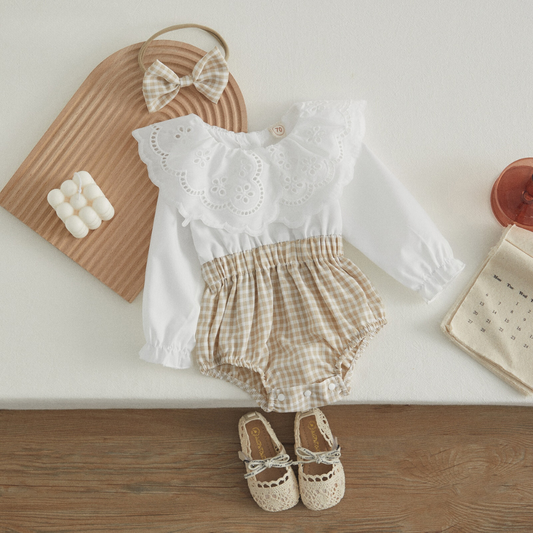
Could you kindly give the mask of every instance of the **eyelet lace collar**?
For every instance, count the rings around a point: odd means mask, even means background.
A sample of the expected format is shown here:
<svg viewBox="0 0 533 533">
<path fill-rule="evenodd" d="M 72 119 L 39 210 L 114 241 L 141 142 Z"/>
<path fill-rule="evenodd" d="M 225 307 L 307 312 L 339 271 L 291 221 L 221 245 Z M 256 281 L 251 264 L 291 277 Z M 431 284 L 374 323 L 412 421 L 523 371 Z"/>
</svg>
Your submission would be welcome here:
<svg viewBox="0 0 533 533">
<path fill-rule="evenodd" d="M 321 211 L 329 201 L 339 197 L 344 186 L 351 180 L 353 167 L 364 133 L 364 102 L 342 101 L 324 102 L 295 103 L 281 119 L 288 133 L 280 140 L 274 139 L 268 129 L 249 133 L 235 133 L 207 124 L 195 115 L 176 118 L 137 130 L 133 134 L 138 141 L 141 158 L 147 164 L 150 178 L 176 207 L 185 219 L 184 225 L 193 220 L 200 220 L 207 226 L 234 233 L 263 234 L 270 223 L 279 222 L 293 229 L 301 226 L 308 217 Z"/>
</svg>

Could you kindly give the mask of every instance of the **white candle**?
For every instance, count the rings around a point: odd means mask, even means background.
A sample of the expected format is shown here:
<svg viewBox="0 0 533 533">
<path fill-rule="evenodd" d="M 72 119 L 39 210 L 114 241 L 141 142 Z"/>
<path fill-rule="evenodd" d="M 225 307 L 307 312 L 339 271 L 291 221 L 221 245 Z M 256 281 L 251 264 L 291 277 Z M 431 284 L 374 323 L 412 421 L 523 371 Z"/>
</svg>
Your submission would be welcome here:
<svg viewBox="0 0 533 533">
<path fill-rule="evenodd" d="M 80 180 L 83 188 L 89 184 L 94 183 L 94 179 L 92 177 L 88 172 L 84 171 L 79 171 L 74 174 L 74 175 L 72 179 L 76 185 L 80 186 Z"/>
<path fill-rule="evenodd" d="M 74 209 L 71 204 L 66 202 L 62 202 L 61 204 L 57 205 L 56 210 L 56 212 L 59 218 L 64 222 L 65 222 L 67 218 L 73 215 L 74 215 Z"/>
<path fill-rule="evenodd" d="M 89 233 L 89 229 L 94 230 L 100 227 L 103 220 L 110 220 L 114 215 L 114 208 L 101 190 L 87 171 L 77 171 L 71 180 L 65 180 L 58 189 L 54 189 L 47 194 L 47 202 L 55 209 L 57 215 L 65 224 L 67 230 L 76 238 L 83 238 Z"/>
<path fill-rule="evenodd" d="M 47 197 L 48 202 L 54 209 L 60 204 L 65 201 L 65 196 L 61 190 L 59 189 L 52 189 L 54 190 L 50 191 Z"/>
<path fill-rule="evenodd" d="M 85 224 L 80 218 L 80 217 L 76 215 L 72 215 L 66 219 L 65 224 L 68 230 L 74 237 L 78 238 L 82 238 L 86 236 L 89 232 L 89 228 Z"/>
<path fill-rule="evenodd" d="M 69 198 L 78 192 L 78 185 L 72 180 L 66 180 L 61 184 L 60 188 L 64 195 Z"/>
<path fill-rule="evenodd" d="M 99 186 L 94 183 L 87 185 L 84 190 L 84 194 L 86 198 L 88 201 L 92 201 L 98 197 L 103 196 L 104 196 L 102 191 L 101 190 Z"/>
<path fill-rule="evenodd" d="M 92 207 L 101 218 L 103 220 L 110 220 L 114 215 L 114 210 L 111 204 L 105 196 L 100 196 L 93 201 Z"/>
<path fill-rule="evenodd" d="M 92 230 L 96 229 L 102 224 L 102 220 L 91 206 L 85 206 L 80 210 L 79 215 L 80 219 Z"/>
<path fill-rule="evenodd" d="M 80 210 L 87 205 L 87 200 L 84 195 L 80 193 L 75 193 L 70 199 L 70 203 L 74 209 L 74 210 L 78 211 Z"/>
</svg>

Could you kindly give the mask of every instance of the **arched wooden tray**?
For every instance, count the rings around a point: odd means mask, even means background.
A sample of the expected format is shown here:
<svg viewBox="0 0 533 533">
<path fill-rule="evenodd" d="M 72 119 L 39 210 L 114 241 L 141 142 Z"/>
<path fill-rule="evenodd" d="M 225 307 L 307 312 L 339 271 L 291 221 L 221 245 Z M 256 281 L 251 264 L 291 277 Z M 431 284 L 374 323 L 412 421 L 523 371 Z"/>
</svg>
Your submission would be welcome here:
<svg viewBox="0 0 533 533">
<path fill-rule="evenodd" d="M 199 115 L 206 122 L 236 132 L 247 131 L 247 117 L 244 99 L 235 79 L 230 75 L 228 85 L 216 106 L 191 87 L 183 88 L 172 102 L 156 113 L 148 114 L 142 93 L 142 73 L 136 61 L 142 42 L 115 52 L 94 69 L 0 193 L 0 205 L 6 209 L 126 300 L 132 302 L 142 289 L 153 220 L 157 198 L 157 189 L 149 180 L 146 167 L 139 158 L 136 142 L 131 134 L 133 130 L 153 123 L 192 113 Z M 82 239 L 73 238 L 47 202 L 47 193 L 80 170 L 89 171 L 115 208 L 115 217 Z M 168 40 L 158 40 L 151 43 L 144 58 L 147 66 L 157 58 L 179 75 L 189 74 L 205 52 L 189 44 Z"/>
</svg>

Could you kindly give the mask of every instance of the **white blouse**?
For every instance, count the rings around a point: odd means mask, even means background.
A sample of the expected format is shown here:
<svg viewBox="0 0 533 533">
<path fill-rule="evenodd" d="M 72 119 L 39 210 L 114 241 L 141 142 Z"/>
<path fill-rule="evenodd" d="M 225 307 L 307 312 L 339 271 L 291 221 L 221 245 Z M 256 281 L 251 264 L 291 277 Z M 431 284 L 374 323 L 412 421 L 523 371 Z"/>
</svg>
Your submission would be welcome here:
<svg viewBox="0 0 533 533">
<path fill-rule="evenodd" d="M 345 101 L 295 103 L 276 125 L 259 132 L 236 133 L 206 124 L 197 115 L 188 115 L 138 129 L 132 133 L 139 143 L 139 153 L 148 168 L 150 178 L 160 189 L 148 259 L 143 300 L 143 316 L 146 344 L 140 352 L 143 359 L 176 368 L 190 367 L 201 300 L 205 285 L 201 275 L 201 265 L 215 258 L 252 249 L 259 246 L 323 235 L 341 235 L 389 274 L 429 302 L 453 280 L 465 265 L 454 257 L 450 246 L 417 202 L 362 142 L 364 134 L 364 102 Z"/>
</svg>

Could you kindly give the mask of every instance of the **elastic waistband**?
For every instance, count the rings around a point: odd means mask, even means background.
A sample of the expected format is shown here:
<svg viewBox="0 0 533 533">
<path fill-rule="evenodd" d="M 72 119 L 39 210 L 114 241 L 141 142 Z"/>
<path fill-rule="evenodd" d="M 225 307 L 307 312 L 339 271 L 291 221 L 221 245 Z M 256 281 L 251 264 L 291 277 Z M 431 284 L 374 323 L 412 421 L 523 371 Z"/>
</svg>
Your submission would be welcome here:
<svg viewBox="0 0 533 533">
<path fill-rule="evenodd" d="M 216 258 L 202 265 L 202 275 L 207 285 L 212 288 L 227 278 L 231 278 L 251 273 L 259 269 L 270 269 L 277 266 L 286 264 L 332 260 L 343 255 L 343 248 L 342 235 L 329 235 L 308 238 L 300 240 L 282 242 L 258 247 L 251 250 Z"/>
</svg>

